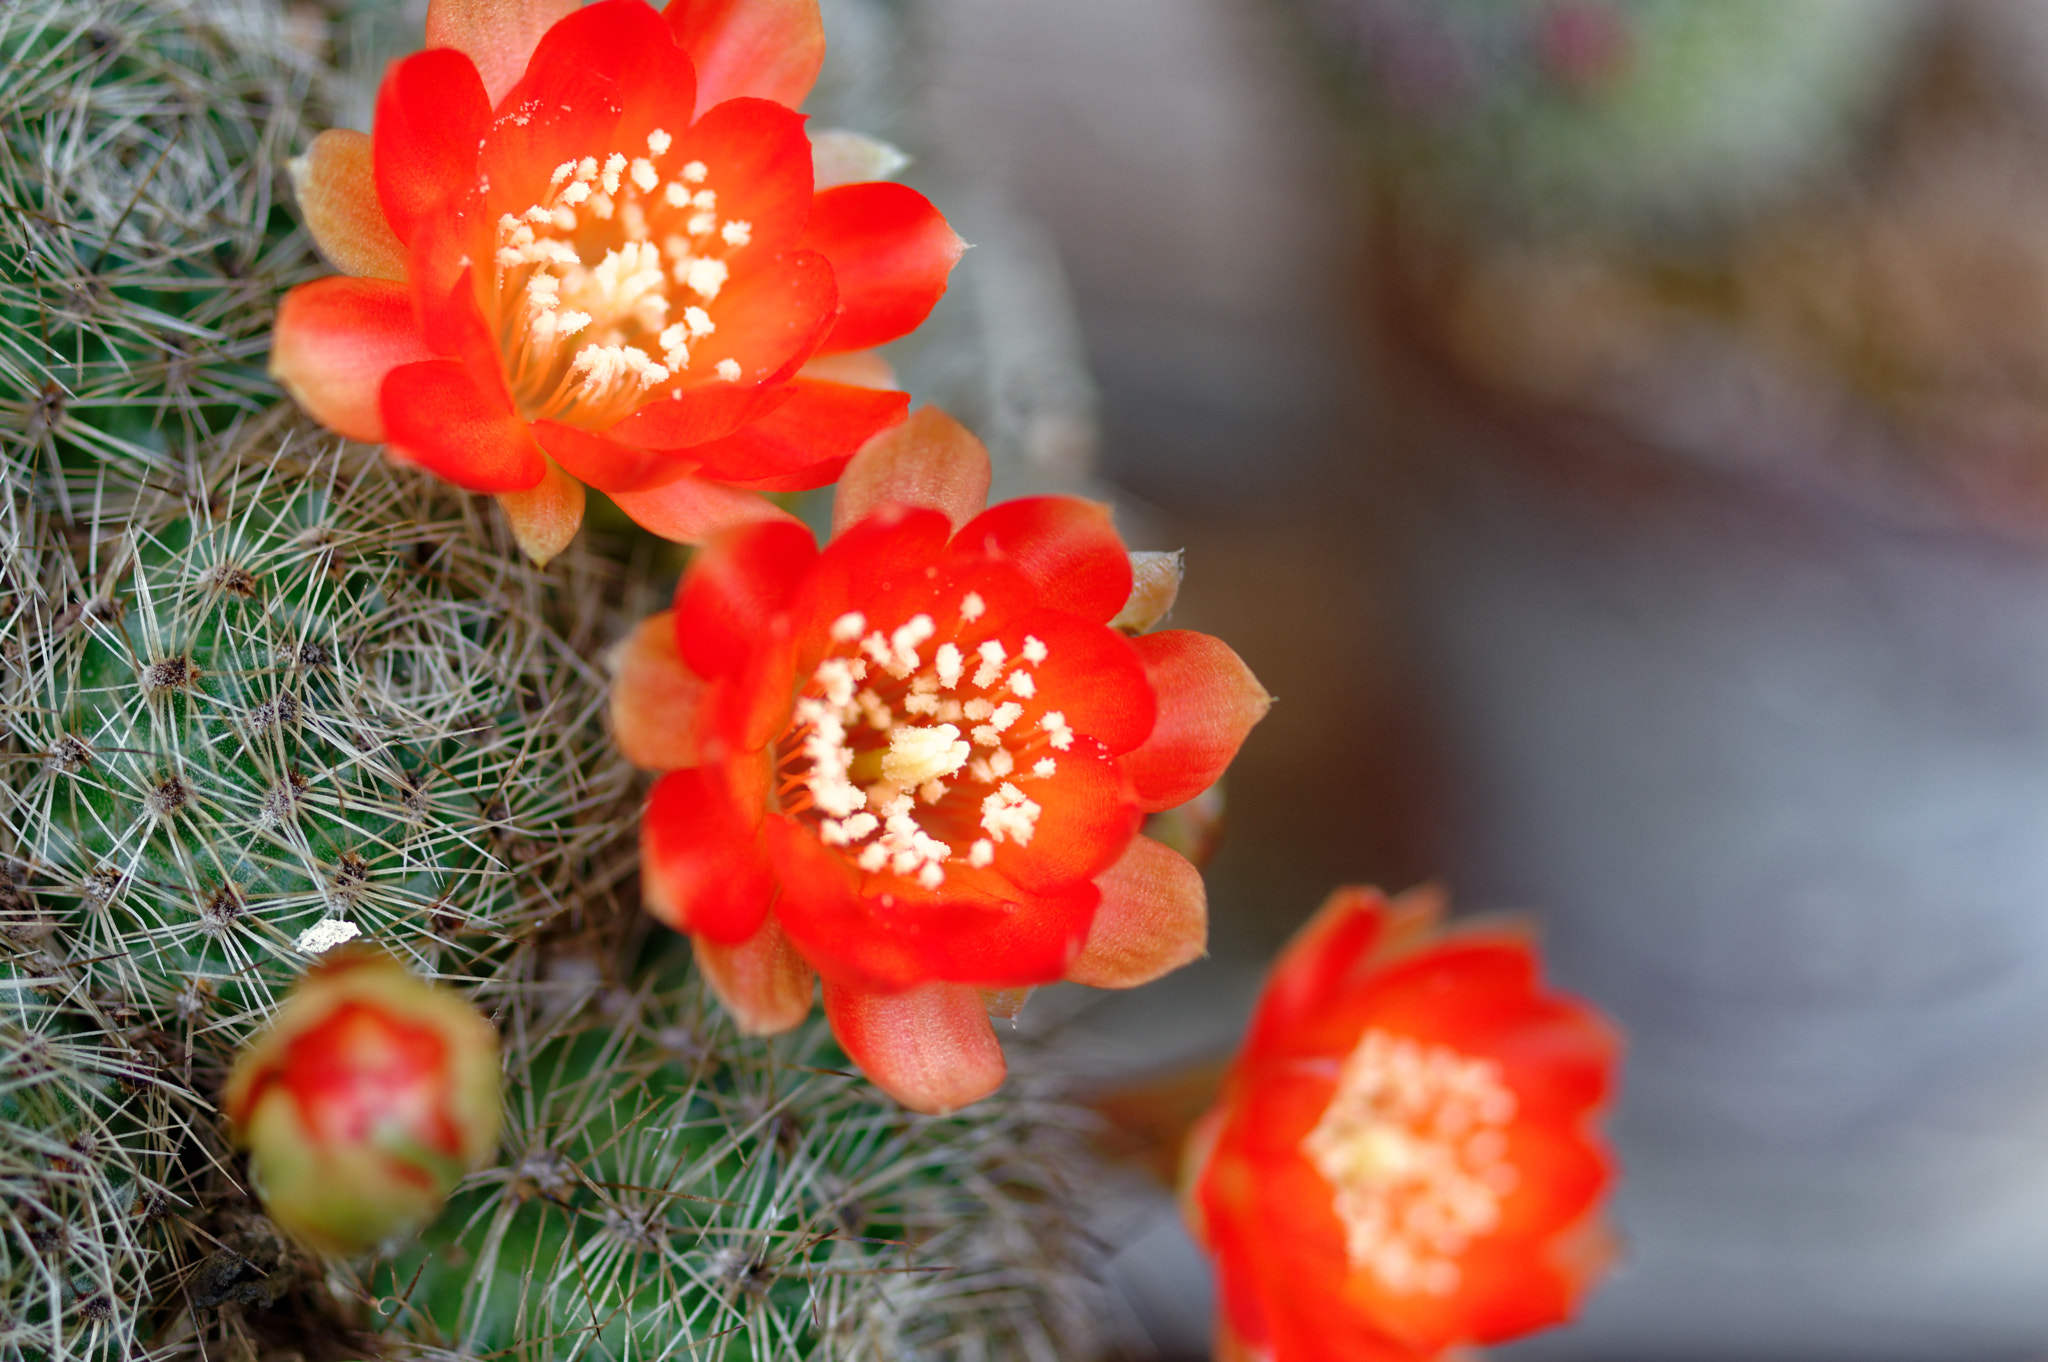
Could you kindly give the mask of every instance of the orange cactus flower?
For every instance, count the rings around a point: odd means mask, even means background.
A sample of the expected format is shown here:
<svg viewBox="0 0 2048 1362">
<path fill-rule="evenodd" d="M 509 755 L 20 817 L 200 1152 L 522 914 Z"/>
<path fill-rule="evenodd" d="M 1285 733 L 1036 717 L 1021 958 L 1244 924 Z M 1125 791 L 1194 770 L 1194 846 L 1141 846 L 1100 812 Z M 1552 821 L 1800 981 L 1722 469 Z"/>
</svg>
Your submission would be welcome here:
<svg viewBox="0 0 2048 1362">
<path fill-rule="evenodd" d="M 917 1110 L 950 1111 L 995 1089 L 1005 1073 L 983 994 L 1066 979 L 1112 988 L 1140 984 L 1198 956 L 1206 944 L 1206 905 L 1200 876 L 1181 856 L 1137 832 L 1143 813 L 1180 804 L 1213 783 L 1271 700 L 1230 648 L 1204 634 L 1166 630 L 1131 639 L 1110 626 L 1133 593 L 1131 561 L 1101 505 L 1051 496 L 982 507 L 991 476 L 985 449 L 949 416 L 928 407 L 863 447 L 839 484 L 833 541 L 820 552 L 809 532 L 776 523 L 733 530 L 702 549 L 678 589 L 674 609 L 647 620 L 621 650 L 611 710 L 619 745 L 637 765 L 664 770 L 642 819 L 642 888 L 650 912 L 693 938 L 702 970 L 745 1028 L 763 1033 L 789 1028 L 809 1013 L 815 972 L 840 1044 L 878 1085 Z"/>
<path fill-rule="evenodd" d="M 834 182 L 882 168 L 840 138 L 818 159 L 795 106 L 812 86 L 824 49 L 817 0 L 673 0 L 659 13 L 641 0 L 431 0 L 425 49 L 393 65 L 378 97 L 374 133 L 324 132 L 293 168 L 309 228 L 329 259 L 347 273 L 293 288 L 280 305 L 270 369 L 316 420 L 469 489 L 498 494 L 527 553 L 543 562 L 575 535 L 588 483 L 659 535 L 694 543 L 731 524 L 787 518 L 758 493 L 825 486 L 867 438 L 904 418 L 908 403 L 867 349 L 912 330 L 936 303 L 964 246 L 932 205 L 909 187 L 876 180 Z"/>
<path fill-rule="evenodd" d="M 1499 927 L 1437 929 L 1441 895 L 1419 891 L 1389 905 L 1375 889 L 1340 889 L 1282 953 L 1217 1103 L 1189 1135 L 1183 1203 L 1192 1228 L 1216 1258 L 1221 1291 L 1218 1357 L 1275 1362 L 1427 1362 L 1463 1345 L 1496 1343 L 1569 1318 L 1611 1256 L 1595 1207 L 1615 1174 L 1590 1126 L 1607 1099 L 1620 1048 L 1617 1033 L 1589 1006 L 1539 989 L 1535 951 L 1523 933 Z"/>
<path fill-rule="evenodd" d="M 288 998 L 271 1026 L 236 1058 L 222 1104 L 238 1144 L 251 1150 L 251 1176 L 271 1218 L 297 1238 L 321 1251 L 354 1254 L 425 1225 L 463 1174 L 485 1161 L 496 1147 L 499 1127 L 499 1071 L 495 1033 L 482 1016 L 453 992 L 422 981 L 380 951 L 345 947 L 314 968 Z"/>
</svg>

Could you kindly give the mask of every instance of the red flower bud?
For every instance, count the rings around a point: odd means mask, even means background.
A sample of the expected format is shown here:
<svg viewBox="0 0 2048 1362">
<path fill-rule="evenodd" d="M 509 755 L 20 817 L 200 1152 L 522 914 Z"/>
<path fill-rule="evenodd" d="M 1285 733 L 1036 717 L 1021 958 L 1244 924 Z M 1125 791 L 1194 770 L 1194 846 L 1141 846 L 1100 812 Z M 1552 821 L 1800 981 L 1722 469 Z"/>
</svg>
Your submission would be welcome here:
<svg viewBox="0 0 2048 1362">
<path fill-rule="evenodd" d="M 311 1247 L 333 1253 L 359 1253 L 393 1236 L 414 1232 L 434 1216 L 456 1182 L 495 1150 L 500 1122 L 496 1036 L 488 1022 L 457 994 L 418 979 L 381 951 L 354 949 L 337 952 L 309 973 L 285 1003 L 272 1025 L 238 1056 L 222 1102 L 237 1144 L 251 1150 L 250 1175 L 272 1219 Z"/>
</svg>

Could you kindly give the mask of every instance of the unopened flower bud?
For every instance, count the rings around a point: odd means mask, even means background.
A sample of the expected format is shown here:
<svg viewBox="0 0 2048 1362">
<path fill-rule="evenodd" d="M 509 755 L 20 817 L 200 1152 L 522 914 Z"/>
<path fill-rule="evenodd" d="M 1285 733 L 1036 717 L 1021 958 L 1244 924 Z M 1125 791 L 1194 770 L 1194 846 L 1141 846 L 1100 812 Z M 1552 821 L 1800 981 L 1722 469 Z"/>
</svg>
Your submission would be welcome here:
<svg viewBox="0 0 2048 1362">
<path fill-rule="evenodd" d="M 337 951 L 308 974 L 284 1004 L 274 1022 L 239 1056 L 228 1081 L 223 1108 L 238 1144 L 249 1149 L 251 1177 L 272 1219 L 317 1250 L 351 1255 L 426 1225 L 462 1175 L 485 1161 L 496 1147 L 500 1119 L 497 1041 L 489 1022 L 456 993 L 418 979 L 382 952 L 353 947 Z"/>
</svg>

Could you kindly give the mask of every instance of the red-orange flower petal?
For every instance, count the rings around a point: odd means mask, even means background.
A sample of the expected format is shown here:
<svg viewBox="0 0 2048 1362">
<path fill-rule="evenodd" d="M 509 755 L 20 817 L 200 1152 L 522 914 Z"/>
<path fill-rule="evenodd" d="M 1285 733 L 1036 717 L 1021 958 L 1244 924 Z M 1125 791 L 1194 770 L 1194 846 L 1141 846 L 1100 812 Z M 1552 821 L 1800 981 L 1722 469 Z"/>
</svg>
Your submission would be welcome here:
<svg viewBox="0 0 2048 1362">
<path fill-rule="evenodd" d="M 818 193 L 801 244 L 828 257 L 838 281 L 842 311 L 823 347 L 828 352 L 855 350 L 881 344 L 906 334 L 922 322 L 945 291 L 950 273 L 967 247 L 933 205 L 914 190 L 899 184 L 872 180 Z"/>
<path fill-rule="evenodd" d="M 1052 894 L 1029 894 L 991 871 L 956 864 L 940 888 L 928 888 L 904 876 L 863 877 L 807 830 L 788 819 L 771 817 L 763 828 L 782 890 L 775 913 L 794 943 L 827 981 L 890 992 L 933 979 L 974 983 L 977 987 L 1015 987 L 1058 980 L 1081 951 L 1100 895 L 1096 886 L 1083 880 Z"/>
<path fill-rule="evenodd" d="M 772 255 L 797 248 L 813 204 L 813 174 L 811 152 L 803 117 L 783 105 L 759 98 L 736 98 L 709 108 L 680 138 L 672 157 L 698 160 L 715 169 L 716 205 L 721 218 L 745 220 L 749 227 L 747 250 Z"/>
<path fill-rule="evenodd" d="M 818 553 L 809 530 L 785 522 L 751 526 L 722 536 L 701 550 L 677 590 L 675 620 L 683 658 L 698 675 L 710 678 L 739 675 L 770 618 L 786 610 Z"/>
<path fill-rule="evenodd" d="M 346 275 L 397 281 L 406 279 L 406 252 L 385 217 L 376 189 L 371 138 L 358 131 L 329 128 L 315 137 L 305 153 L 287 164 L 307 226 L 323 256 Z"/>
<path fill-rule="evenodd" d="M 1039 587 L 1044 605 L 1094 621 L 1107 621 L 1123 608 L 1131 593 L 1132 575 L 1127 551 L 1114 529 L 1108 506 L 1064 497 L 1032 497 L 998 503 L 961 528 L 955 542 L 957 552 L 994 553 L 1017 565 Z"/>
<path fill-rule="evenodd" d="M 1373 891 L 1339 892 L 1282 955 L 1217 1109 L 1201 1122 L 1202 1145 L 1190 1158 L 1192 1222 L 1217 1256 L 1227 1327 L 1254 1351 L 1280 1362 L 1334 1362 L 1355 1356 L 1430 1359 L 1460 1345 L 1496 1343 L 1568 1317 L 1600 1268 L 1602 1236 L 1589 1214 L 1614 1174 L 1591 1129 L 1616 1059 L 1615 1035 L 1587 1006 L 1541 991 L 1529 941 L 1510 931 L 1468 929 L 1429 935 L 1440 900 L 1430 895 L 1392 909 Z"/>
<path fill-rule="evenodd" d="M 641 0 L 432 0 L 428 22 L 433 48 L 394 64 L 381 88 L 370 154 L 377 204 L 361 192 L 361 137 L 336 132 L 299 161 L 310 227 L 343 266 L 406 281 L 427 352 L 467 369 L 469 389 L 442 371 L 409 375 L 396 385 L 408 439 L 392 453 L 484 491 L 529 491 L 539 480 L 541 448 L 565 477 L 612 492 L 640 523 L 684 542 L 783 513 L 741 491 L 795 491 L 829 483 L 866 440 L 901 419 L 908 401 L 859 366 L 847 372 L 803 371 L 836 329 L 839 346 L 900 334 L 936 299 L 960 245 L 934 209 L 908 189 L 848 184 L 833 198 L 816 194 L 813 147 L 792 104 L 811 83 L 823 46 L 816 0 L 683 0 L 659 16 Z M 548 553 L 573 497 L 511 502 L 523 544 Z M 374 432 L 390 403 L 329 402 L 356 435 Z M 411 399 L 447 394 L 446 437 Z M 510 440 L 488 414 L 502 405 L 532 433 Z M 812 228 L 822 250 L 800 248 Z"/>
<path fill-rule="evenodd" d="M 674 663 L 638 646 L 632 654 L 706 678 L 689 707 L 703 798 L 726 801 L 719 818 L 742 825 L 775 884 L 771 916 L 806 963 L 836 988 L 888 995 L 939 982 L 992 991 L 1025 988 L 1066 976 L 1088 945 L 1105 889 L 1116 895 L 1094 959 L 1077 977 L 1134 984 L 1201 950 L 1203 899 L 1192 866 L 1158 845 L 1135 842 L 1141 812 L 1123 761 L 1154 729 L 1157 705 L 1140 653 L 1105 622 L 1130 591 L 1129 561 L 1100 507 L 1050 500 L 972 518 L 959 488 L 987 486 L 986 451 L 945 417 L 923 419 L 910 442 L 861 454 L 867 470 L 854 489 L 874 506 L 817 552 L 808 532 L 792 524 L 752 527 L 714 538 L 693 562 L 678 590 Z M 645 731 L 643 687 L 614 703 L 619 730 Z"/>
<path fill-rule="evenodd" d="M 621 465 L 621 471 L 639 481 L 649 481 L 663 466 L 678 465 L 695 471 L 694 449 L 723 437 L 743 425 L 768 415 L 793 396 L 786 387 L 734 383 L 674 389 L 675 397 L 647 403 L 603 432 L 606 441 L 645 451 L 646 457 L 640 462 Z M 644 487 L 619 487 L 607 490 L 648 490 Z"/>
<path fill-rule="evenodd" d="M 547 462 L 524 423 L 495 396 L 480 391 L 463 365 L 453 360 L 431 360 L 399 366 L 386 375 L 379 395 L 385 434 L 394 452 L 457 485 L 483 492 L 522 491 L 541 482 Z"/>
<path fill-rule="evenodd" d="M 753 96 L 795 108 L 801 104 L 815 82 L 825 54 L 825 36 L 818 0 L 670 0 L 663 15 L 676 39 L 698 69 L 700 109 L 737 97 Z"/>
<path fill-rule="evenodd" d="M 1142 744 L 1124 759 L 1142 808 L 1150 813 L 1179 806 L 1213 785 L 1236 755 L 1250 730 L 1270 710 L 1273 700 L 1233 650 L 1211 635 L 1175 630 L 1144 635 L 1132 641 L 1158 702 L 1158 721 Z"/>
<path fill-rule="evenodd" d="M 417 326 L 410 296 L 401 283 L 334 276 L 312 281 L 289 290 L 279 305 L 269 370 L 309 415 L 349 439 L 378 443 L 387 437 L 379 395 L 386 376 L 399 367 L 432 358 Z"/>
<path fill-rule="evenodd" d="M 775 410 L 721 438 L 683 450 L 698 465 L 702 475 L 761 490 L 803 490 L 832 482 L 859 448 L 875 434 L 901 421 L 908 410 L 908 394 L 800 378 L 786 384 L 790 399 Z"/>
<path fill-rule="evenodd" d="M 543 567 L 572 542 L 584 516 L 586 497 L 584 485 L 550 461 L 539 484 L 527 490 L 497 493 L 497 500 L 513 529 L 516 542 L 531 561 Z"/>
<path fill-rule="evenodd" d="M 697 387 L 786 383 L 808 359 L 829 327 L 837 305 L 836 285 L 828 262 L 814 252 L 796 251 L 736 280 L 720 295 L 717 338 L 701 345 L 708 367 L 687 379 L 684 390 Z M 725 360 L 737 364 L 739 376 L 730 380 L 716 370 Z M 647 404 L 658 411 L 663 404 L 658 400 Z"/>
<path fill-rule="evenodd" d="M 957 531 L 985 507 L 992 474 L 985 447 L 967 428 L 937 406 L 927 406 L 862 445 L 841 474 L 834 494 L 833 529 L 836 535 L 887 504 L 927 508 L 943 513 Z"/>
<path fill-rule="evenodd" d="M 642 818 L 642 886 L 647 909 L 669 926 L 727 945 L 742 942 L 759 930 L 766 918 L 773 889 L 769 866 L 760 853 L 755 829 L 735 810 L 725 790 L 700 767 L 670 772 L 657 782 Z"/>
<path fill-rule="evenodd" d="M 1067 980 L 1100 988 L 1125 988 L 1143 985 L 1201 957 L 1207 949 L 1206 892 L 1199 873 L 1186 859 L 1153 839 L 1135 836 L 1119 860 L 1095 880 L 1102 895 L 1082 953 L 1067 969 Z"/>
<path fill-rule="evenodd" d="M 986 1096 L 1002 1084 L 1007 1068 L 978 991 L 966 985 L 936 983 L 897 993 L 871 993 L 826 982 L 824 993 L 826 1011 L 839 1044 L 871 1080 L 908 1108 L 930 1114 L 947 1114 Z"/>
<path fill-rule="evenodd" d="M 701 543 L 724 532 L 747 525 L 766 522 L 800 524 L 792 515 L 757 494 L 687 475 L 645 490 L 613 493 L 611 498 L 628 517 L 658 536 L 680 543 Z"/>
<path fill-rule="evenodd" d="M 722 944 L 700 935 L 692 938 L 694 954 L 702 975 L 723 1004 L 732 1012 L 742 1032 L 751 1035 L 777 1035 L 801 1023 L 809 1015 L 816 991 L 816 975 L 788 941 L 778 924 L 771 919 L 745 941 L 732 945 Z"/>
<path fill-rule="evenodd" d="M 420 221 L 437 213 L 453 197 L 470 193 L 476 181 L 479 152 L 490 118 L 490 104 L 475 66 L 461 52 L 440 47 L 412 55 L 394 64 L 380 89 L 372 135 L 375 179 L 384 213 L 398 239 L 409 244 Z"/>
<path fill-rule="evenodd" d="M 495 106 L 521 77 L 540 39 L 551 26 L 577 9 L 579 0 L 429 0 L 425 24 L 425 46 L 460 49 L 477 67 L 489 100 Z"/>
<path fill-rule="evenodd" d="M 618 492 L 653 488 L 687 475 L 695 465 L 675 452 L 634 446 L 563 423 L 543 420 L 531 423 L 532 434 L 548 455 L 572 476 L 585 483 Z"/>
<path fill-rule="evenodd" d="M 544 32 L 521 78 L 499 102 L 481 162 L 495 211 L 518 211 L 545 198 L 556 166 L 611 149 L 641 151 L 647 134 L 656 127 L 676 134 L 688 126 L 694 106 L 694 71 L 644 0 L 600 0 L 570 13 Z"/>
<path fill-rule="evenodd" d="M 699 759 L 695 733 L 697 711 L 704 694 L 704 683 L 682 660 L 673 613 L 665 610 L 643 620 L 611 655 L 612 681 L 610 704 L 613 736 L 622 756 L 637 767 L 662 770 L 696 766 Z"/>
</svg>

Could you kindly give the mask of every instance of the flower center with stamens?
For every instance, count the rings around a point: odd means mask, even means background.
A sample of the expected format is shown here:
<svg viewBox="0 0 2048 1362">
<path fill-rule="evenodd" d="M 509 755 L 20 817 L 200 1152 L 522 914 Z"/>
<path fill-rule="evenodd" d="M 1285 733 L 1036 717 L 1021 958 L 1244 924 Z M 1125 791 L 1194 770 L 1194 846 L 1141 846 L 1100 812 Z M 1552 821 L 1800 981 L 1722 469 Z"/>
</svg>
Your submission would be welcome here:
<svg viewBox="0 0 2048 1362">
<path fill-rule="evenodd" d="M 1517 1186 L 1518 1170 L 1507 1160 L 1507 1127 L 1517 1113 L 1516 1095 L 1504 1085 L 1498 1064 L 1369 1028 L 1342 1066 L 1335 1096 L 1300 1148 L 1335 1191 L 1335 1210 L 1344 1227 L 1349 1261 L 1370 1271 L 1389 1292 L 1446 1296 L 1457 1289 L 1462 1275 L 1458 1260 L 1474 1239 L 1498 1227 L 1502 1201 Z"/>
<path fill-rule="evenodd" d="M 1056 775 L 1061 753 L 1072 750 L 1075 735 L 1061 711 L 1041 707 L 1034 670 L 1050 653 L 1038 637 L 989 637 L 963 648 L 959 636 L 986 613 L 981 597 L 968 591 L 944 636 L 932 616 L 921 612 L 887 629 L 873 628 L 859 611 L 843 615 L 830 627 L 831 651 L 817 666 L 795 702 L 791 725 L 776 746 L 778 807 L 812 826 L 823 843 L 838 850 L 866 874 L 904 876 L 933 891 L 944 885 L 949 862 L 987 867 L 1002 843 L 1028 847 L 1044 809 L 1031 789 Z"/>
<path fill-rule="evenodd" d="M 612 423 L 664 390 L 678 396 L 682 374 L 694 365 L 729 382 L 742 378 L 738 361 L 717 355 L 715 301 L 730 276 L 732 258 L 751 242 L 751 223 L 718 215 L 712 168 L 698 160 L 679 161 L 671 136 L 659 128 L 647 136 L 641 155 L 617 151 L 564 162 L 555 168 L 541 201 L 496 219 L 494 270 L 497 304 L 493 326 L 514 399 L 526 420 L 554 419 L 594 429 Z"/>
</svg>

